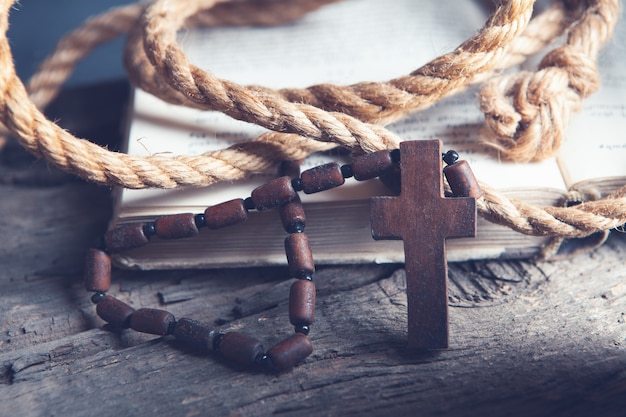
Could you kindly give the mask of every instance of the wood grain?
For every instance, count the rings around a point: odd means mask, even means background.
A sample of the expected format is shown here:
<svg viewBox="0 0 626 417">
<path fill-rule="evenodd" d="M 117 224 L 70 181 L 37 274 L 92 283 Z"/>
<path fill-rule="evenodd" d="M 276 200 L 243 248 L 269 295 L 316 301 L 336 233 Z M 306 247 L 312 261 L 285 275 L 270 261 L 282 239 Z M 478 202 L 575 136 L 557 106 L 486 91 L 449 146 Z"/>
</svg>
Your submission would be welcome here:
<svg viewBox="0 0 626 417">
<path fill-rule="evenodd" d="M 450 348 L 436 354 L 416 355 L 406 351 L 406 280 L 401 265 L 326 266 L 315 275 L 318 286 L 316 321 L 311 332 L 314 354 L 287 374 L 246 373 L 223 364 L 211 355 L 198 355 L 184 350 L 172 340 L 128 331 L 118 334 L 105 330 L 81 284 L 82 254 L 90 240 L 104 229 L 110 213 L 110 191 L 67 178 L 52 183 L 35 179 L 44 175 L 32 163 L 3 159 L 0 165 L 0 178 L 31 178 L 18 184 L 7 181 L 0 185 L 0 297 L 0 416 L 102 416 L 121 415 L 302 416 L 399 416 L 430 415 L 473 416 L 499 415 L 516 416 L 623 416 L 626 403 L 626 329 L 625 325 L 626 287 L 623 260 L 626 255 L 626 238 L 616 233 L 603 247 L 590 254 L 559 262 L 471 262 L 449 265 Z M 288 268 L 273 268 L 150 272 L 114 270 L 112 294 L 135 307 L 165 308 L 179 317 L 191 317 L 223 328 L 244 331 L 270 345 L 293 333 L 287 317 Z"/>
</svg>

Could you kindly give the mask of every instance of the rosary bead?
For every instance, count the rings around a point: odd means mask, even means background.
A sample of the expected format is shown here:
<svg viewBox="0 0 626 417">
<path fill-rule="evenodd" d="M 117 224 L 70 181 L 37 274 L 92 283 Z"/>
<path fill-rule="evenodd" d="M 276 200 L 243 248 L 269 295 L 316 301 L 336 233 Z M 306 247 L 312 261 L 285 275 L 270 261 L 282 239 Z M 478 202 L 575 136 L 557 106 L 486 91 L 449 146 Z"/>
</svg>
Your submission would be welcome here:
<svg viewBox="0 0 626 417">
<path fill-rule="evenodd" d="M 251 210 L 255 210 L 256 208 L 255 204 L 252 198 L 253 197 L 246 197 L 248 198 L 244 199 L 244 205 L 246 209 L 246 210 L 250 211 Z"/>
<path fill-rule="evenodd" d="M 305 233 L 292 233 L 285 240 L 285 250 L 291 276 L 295 278 L 304 278 L 312 276 L 315 270 L 313 258 L 308 238 Z"/>
<path fill-rule="evenodd" d="M 131 307 L 123 302 L 111 296 L 106 295 L 96 304 L 96 309 L 97 315 L 105 321 L 116 327 L 123 328 L 128 328 L 131 317 L 135 310 Z"/>
<path fill-rule="evenodd" d="M 312 353 L 313 349 L 312 343 L 308 337 L 302 333 L 295 333 L 294 335 L 280 342 L 267 351 L 267 355 L 271 361 L 275 369 L 279 371 L 288 370 L 296 364 L 302 361 Z"/>
<path fill-rule="evenodd" d="M 206 219 L 204 214 L 196 214 L 194 217 L 194 221 L 197 228 L 199 229 L 205 227 L 206 227 Z"/>
<path fill-rule="evenodd" d="M 310 331 L 310 327 L 307 325 L 296 325 L 294 330 L 295 330 L 296 333 L 301 333 L 305 335 L 308 335 Z"/>
<path fill-rule="evenodd" d="M 400 150 L 398 149 L 394 149 L 390 151 L 390 155 L 393 162 L 397 164 L 398 163 L 400 162 Z"/>
<path fill-rule="evenodd" d="M 315 193 L 331 189 L 344 184 L 345 180 L 340 167 L 336 162 L 321 165 L 307 170 L 302 173 L 300 178 L 302 182 L 302 190 L 307 194 Z"/>
<path fill-rule="evenodd" d="M 291 178 L 287 176 L 283 176 L 273 180 L 263 185 L 258 187 L 252 191 L 251 196 L 257 210 L 265 210 L 282 205 L 294 199 L 297 194 L 291 183 L 292 182 Z"/>
<path fill-rule="evenodd" d="M 443 154 L 442 157 L 443 161 L 448 165 L 452 165 L 456 163 L 459 158 L 459 154 L 455 151 L 454 150 L 450 150 Z"/>
<path fill-rule="evenodd" d="M 389 189 L 396 194 L 400 194 L 401 188 L 401 181 L 400 168 L 398 164 L 395 164 L 391 170 L 389 174 L 380 175 L 379 180 Z"/>
<path fill-rule="evenodd" d="M 242 333 L 234 332 L 226 332 L 223 336 L 219 344 L 219 350 L 222 356 L 228 360 L 245 366 L 249 366 L 254 364 L 260 356 L 264 355 L 265 349 L 262 343 L 257 339 Z"/>
<path fill-rule="evenodd" d="M 201 352 L 205 352 L 213 350 L 213 340 L 216 333 L 215 331 L 210 329 L 200 322 L 187 318 L 181 318 L 175 323 L 173 332 L 172 333 L 179 342 L 190 349 Z"/>
<path fill-rule="evenodd" d="M 105 243 L 107 251 L 111 253 L 120 252 L 142 246 L 148 243 L 148 239 L 144 231 L 144 225 L 141 223 L 133 223 L 131 224 L 126 224 L 118 227 L 110 231 L 105 234 Z"/>
<path fill-rule="evenodd" d="M 146 333 L 158 335 L 165 335 L 170 333 L 175 322 L 175 317 L 170 313 L 163 310 L 147 308 L 143 308 L 135 311 L 130 318 L 130 328 L 136 331 Z"/>
<path fill-rule="evenodd" d="M 459 161 L 459 162 L 446 166 L 443 171 L 454 195 L 460 197 L 472 197 L 477 198 L 481 197 L 483 193 L 467 161 Z"/>
<path fill-rule="evenodd" d="M 354 178 L 360 181 L 367 180 L 390 173 L 394 167 L 394 162 L 390 152 L 386 150 L 383 150 L 353 158 L 352 169 L 354 173 Z"/>
<path fill-rule="evenodd" d="M 234 199 L 207 208 L 204 213 L 206 224 L 209 229 L 217 229 L 239 223 L 244 221 L 248 218 L 248 214 L 245 203 L 245 200 L 241 199 Z"/>
<path fill-rule="evenodd" d="M 92 295 L 90 299 L 93 304 L 98 304 L 106 295 L 105 293 L 101 292 L 97 292 Z"/>
<path fill-rule="evenodd" d="M 352 166 L 353 165 L 347 164 L 346 165 L 342 165 L 340 169 L 343 177 L 346 178 L 350 178 L 354 176 L 354 172 Z"/>
<path fill-rule="evenodd" d="M 157 236 L 167 239 L 174 239 L 192 237 L 198 234 L 198 229 L 195 222 L 195 215 L 192 213 L 181 213 L 179 214 L 167 215 L 160 217 L 155 220 L 155 224 Z"/>
<path fill-rule="evenodd" d="M 149 238 L 155 235 L 156 235 L 156 227 L 154 222 L 148 222 L 143 224 L 143 232 L 146 237 Z"/>
<path fill-rule="evenodd" d="M 85 259 L 84 277 L 85 287 L 87 291 L 101 292 L 105 292 L 109 290 L 111 281 L 111 260 L 109 255 L 104 251 L 92 248 L 87 251 Z"/>
<path fill-rule="evenodd" d="M 294 178 L 291 183 L 294 190 L 298 192 L 303 190 L 303 184 L 301 178 L 297 177 L 299 178 Z"/>
<path fill-rule="evenodd" d="M 290 288 L 289 303 L 289 315 L 290 323 L 296 326 L 305 325 L 307 326 L 313 323 L 315 314 L 316 289 L 313 281 L 301 279 L 293 283 Z"/>
<path fill-rule="evenodd" d="M 299 233 L 304 230 L 306 223 L 305 213 L 299 196 L 296 196 L 293 200 L 280 206 L 280 216 L 284 229 L 289 233 Z"/>
</svg>

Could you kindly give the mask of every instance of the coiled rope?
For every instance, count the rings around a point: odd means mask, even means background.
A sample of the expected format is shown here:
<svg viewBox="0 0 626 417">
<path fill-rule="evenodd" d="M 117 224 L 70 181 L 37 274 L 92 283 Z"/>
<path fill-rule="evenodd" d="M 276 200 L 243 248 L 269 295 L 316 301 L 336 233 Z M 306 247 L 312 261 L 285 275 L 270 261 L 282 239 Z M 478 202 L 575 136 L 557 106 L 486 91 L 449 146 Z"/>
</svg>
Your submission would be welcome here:
<svg viewBox="0 0 626 417">
<path fill-rule="evenodd" d="M 310 153 L 341 145 L 362 153 L 397 147 L 400 139 L 380 125 L 392 122 L 476 83 L 488 80 L 481 93 L 480 103 L 485 116 L 486 140 L 511 160 L 542 159 L 558 150 L 569 114 L 579 108 L 582 100 L 598 88 L 597 53 L 610 37 L 620 15 L 620 1 L 610 0 L 556 3 L 531 20 L 534 0 L 514 0 L 501 3 L 481 30 L 450 53 L 437 58 L 408 75 L 382 83 L 364 82 L 349 86 L 318 85 L 303 89 L 272 90 L 258 87 L 250 88 L 219 79 L 190 63 L 176 42 L 176 32 L 183 26 L 248 25 L 273 25 L 291 21 L 334 0 L 276 0 L 271 2 L 198 0 L 184 2 L 165 0 L 117 8 L 89 20 L 60 41 L 56 50 L 42 65 L 29 84 L 30 97 L 15 72 L 6 33 L 12 0 L 0 0 L 0 122 L 26 149 L 63 170 L 99 184 L 130 188 L 200 186 L 245 178 L 248 174 L 264 170 L 282 160 L 301 159 Z M 197 156 L 162 156 L 137 157 L 109 151 L 83 139 L 77 138 L 44 117 L 40 110 L 53 98 L 77 62 L 97 46 L 128 32 L 125 65 L 133 83 L 167 102 L 220 111 L 232 117 L 257 124 L 272 130 L 249 142 Z M 479 213 L 489 220 L 529 235 L 579 237 L 611 229 L 626 223 L 626 186 L 602 200 L 585 202 L 573 207 L 536 207 L 520 201 L 509 199 L 482 183 L 486 195 L 478 200 Z M 493 77 L 503 69 L 518 63 L 546 46 L 562 33 L 567 33 L 567 43 L 546 55 L 536 72 Z"/>
</svg>

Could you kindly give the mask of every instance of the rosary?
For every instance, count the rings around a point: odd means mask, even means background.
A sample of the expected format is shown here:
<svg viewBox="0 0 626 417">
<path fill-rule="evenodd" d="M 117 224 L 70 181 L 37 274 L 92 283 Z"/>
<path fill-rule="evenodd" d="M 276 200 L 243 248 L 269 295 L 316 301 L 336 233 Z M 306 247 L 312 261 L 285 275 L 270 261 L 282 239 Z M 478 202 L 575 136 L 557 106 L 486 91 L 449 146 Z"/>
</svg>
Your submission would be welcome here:
<svg viewBox="0 0 626 417">
<path fill-rule="evenodd" d="M 87 251 L 85 266 L 85 287 L 94 293 L 91 298 L 99 317 L 118 329 L 130 328 L 136 331 L 163 336 L 172 335 L 185 346 L 201 352 L 217 351 L 227 362 L 283 372 L 302 361 L 312 353 L 313 347 L 308 335 L 314 319 L 316 292 L 313 276 L 315 268 L 308 238 L 305 232 L 305 214 L 297 192 L 312 194 L 340 186 L 350 176 L 361 182 L 378 177 L 386 183 L 399 185 L 400 194 L 396 197 L 372 197 L 371 202 L 372 235 L 374 239 L 400 239 L 404 240 L 408 311 L 408 348 L 418 350 L 444 349 L 448 347 L 447 274 L 445 238 L 474 237 L 476 228 L 476 198 L 480 197 L 481 191 L 467 162 L 459 160 L 456 151 L 441 153 L 439 140 L 401 142 L 399 150 L 380 151 L 353 158 L 352 164 L 340 165 L 334 162 L 312 168 L 300 173 L 297 164 L 285 163 L 281 168 L 282 176 L 254 189 L 250 197 L 231 200 L 209 207 L 201 214 L 186 213 L 160 216 L 152 222 L 126 224 L 107 232 L 99 244 Z M 146 245 L 153 236 L 166 239 L 195 237 L 200 228 L 218 229 L 245 221 L 250 210 L 263 211 L 278 207 L 284 229 L 289 234 L 285 240 L 285 248 L 290 277 L 299 279 L 289 288 L 289 319 L 296 332 L 266 351 L 261 341 L 242 333 L 234 332 L 222 333 L 192 319 L 182 318 L 178 320 L 170 313 L 161 309 L 143 308 L 137 310 L 107 294 L 111 281 L 111 254 Z M 442 170 L 450 186 L 453 198 L 444 197 L 443 191 Z M 448 165 L 442 169 L 442 160 Z"/>
</svg>

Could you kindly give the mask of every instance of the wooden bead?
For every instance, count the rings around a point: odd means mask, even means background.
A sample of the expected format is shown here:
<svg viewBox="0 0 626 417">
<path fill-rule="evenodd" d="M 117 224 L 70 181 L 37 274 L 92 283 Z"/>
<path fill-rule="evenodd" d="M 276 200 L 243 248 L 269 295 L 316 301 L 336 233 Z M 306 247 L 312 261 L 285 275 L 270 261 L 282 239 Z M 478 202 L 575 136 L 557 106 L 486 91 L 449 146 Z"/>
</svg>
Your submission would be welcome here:
<svg viewBox="0 0 626 417">
<path fill-rule="evenodd" d="M 226 332 L 223 336 L 219 345 L 219 350 L 224 357 L 228 360 L 245 366 L 249 366 L 255 363 L 258 358 L 265 354 L 265 349 L 260 341 L 252 337 L 242 333 L 232 332 Z"/>
<path fill-rule="evenodd" d="M 200 322 L 187 318 L 181 318 L 176 322 L 173 333 L 174 336 L 181 344 L 190 349 L 201 352 L 206 352 L 213 349 L 213 343 L 215 332 Z"/>
<path fill-rule="evenodd" d="M 291 276 L 295 278 L 303 278 L 312 276 L 315 270 L 314 262 L 307 235 L 303 233 L 294 233 L 285 238 L 285 250 Z"/>
<path fill-rule="evenodd" d="M 96 306 L 96 311 L 98 316 L 105 321 L 116 327 L 124 328 L 128 328 L 129 326 L 130 319 L 135 310 L 131 307 L 123 302 L 111 296 L 105 295 L 98 303 Z"/>
<path fill-rule="evenodd" d="M 354 158 L 352 162 L 352 170 L 354 178 L 360 181 L 366 180 L 391 173 L 394 167 L 394 163 L 390 152 L 386 150 L 375 152 Z"/>
<path fill-rule="evenodd" d="M 217 229 L 239 223 L 247 220 L 248 214 L 243 199 L 234 199 L 207 208 L 204 213 L 205 217 L 206 226 L 211 229 Z"/>
<path fill-rule="evenodd" d="M 105 292 L 109 290 L 111 281 L 111 261 L 110 257 L 106 252 L 92 248 L 87 251 L 85 259 L 84 279 L 85 283 L 85 287 L 87 291 L 101 292 Z"/>
<path fill-rule="evenodd" d="M 444 173 L 454 195 L 460 197 L 470 197 L 477 198 L 481 197 L 483 193 L 473 173 L 469 164 L 465 160 L 447 166 L 443 169 Z"/>
<path fill-rule="evenodd" d="M 175 317 L 170 313 L 163 310 L 146 308 L 142 308 L 133 313 L 130 319 L 130 328 L 140 332 L 158 335 L 165 335 L 170 333 L 171 327 L 175 321 Z"/>
<path fill-rule="evenodd" d="M 142 246 L 148 243 L 148 239 L 144 233 L 142 223 L 134 223 L 120 226 L 110 231 L 105 234 L 105 245 L 108 252 L 113 253 L 119 252 Z"/>
<path fill-rule="evenodd" d="M 155 227 L 157 236 L 167 239 L 174 239 L 192 237 L 198 234 L 198 229 L 195 220 L 195 215 L 192 213 L 181 213 L 179 214 L 167 215 L 159 217 L 155 221 Z"/>
<path fill-rule="evenodd" d="M 275 369 L 281 371 L 289 369 L 298 363 L 302 361 L 312 353 L 313 349 L 312 343 L 308 337 L 301 333 L 297 333 L 292 336 L 280 342 L 269 350 L 267 354 Z"/>
<path fill-rule="evenodd" d="M 251 196 L 257 210 L 265 210 L 282 205 L 292 200 L 296 197 L 297 193 L 292 187 L 291 178 L 287 176 L 283 176 L 258 187 L 252 191 Z"/>
<path fill-rule="evenodd" d="M 339 164 L 334 162 L 315 167 L 305 171 L 301 175 L 302 188 L 305 194 L 309 194 L 323 191 L 334 188 L 343 184 L 345 181 Z"/>
<path fill-rule="evenodd" d="M 316 294 L 316 289 L 313 281 L 300 279 L 291 285 L 289 299 L 289 316 L 291 324 L 295 326 L 303 325 L 307 326 L 314 322 Z"/>
<path fill-rule="evenodd" d="M 280 216 L 284 229 L 289 233 L 294 233 L 301 232 L 304 230 L 306 223 L 306 219 L 304 209 L 299 196 L 296 196 L 293 200 L 280 206 Z"/>
<path fill-rule="evenodd" d="M 388 174 L 384 174 L 379 176 L 379 180 L 390 190 L 395 194 L 400 194 L 401 188 L 401 176 L 400 169 L 399 165 L 395 164 Z"/>
</svg>

